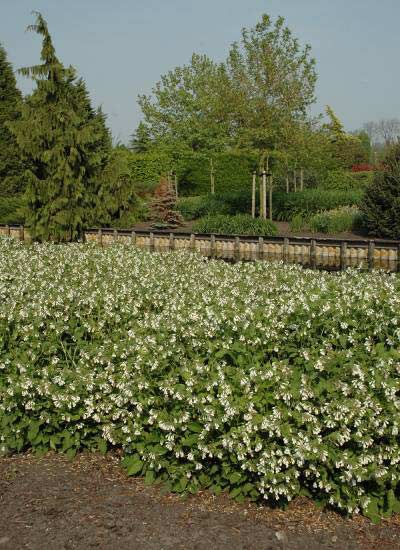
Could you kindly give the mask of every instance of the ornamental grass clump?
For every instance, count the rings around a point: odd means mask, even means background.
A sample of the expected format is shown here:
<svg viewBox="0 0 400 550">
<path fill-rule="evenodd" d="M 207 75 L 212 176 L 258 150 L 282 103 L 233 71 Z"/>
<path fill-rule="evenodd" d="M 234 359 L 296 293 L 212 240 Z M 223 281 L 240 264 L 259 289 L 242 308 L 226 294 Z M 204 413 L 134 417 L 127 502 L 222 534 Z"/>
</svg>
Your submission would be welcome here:
<svg viewBox="0 0 400 550">
<path fill-rule="evenodd" d="M 363 273 L 353 270 L 335 274 L 304 270 L 299 267 L 261 262 L 228 264 L 185 252 L 150 253 L 117 243 L 106 248 L 85 244 L 27 246 L 4 237 L 0 242 L 0 453 L 7 454 L 31 448 L 40 453 L 52 449 L 73 456 L 79 450 L 123 449 L 128 475 L 143 475 L 148 482 L 164 482 L 172 491 L 193 493 L 204 487 L 214 492 L 228 491 L 232 497 L 284 504 L 298 495 L 306 495 L 323 505 L 329 505 L 348 513 L 362 512 L 374 520 L 399 510 L 400 446 L 400 279 L 380 272 Z"/>
</svg>

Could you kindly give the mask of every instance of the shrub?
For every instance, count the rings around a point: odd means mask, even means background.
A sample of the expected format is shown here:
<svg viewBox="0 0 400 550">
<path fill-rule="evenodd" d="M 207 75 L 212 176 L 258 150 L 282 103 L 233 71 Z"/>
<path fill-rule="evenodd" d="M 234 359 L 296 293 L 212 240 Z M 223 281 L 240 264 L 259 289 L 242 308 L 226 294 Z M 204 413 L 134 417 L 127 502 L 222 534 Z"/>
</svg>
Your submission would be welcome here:
<svg viewBox="0 0 400 550">
<path fill-rule="evenodd" d="M 321 212 L 314 215 L 310 218 L 308 224 L 311 231 L 326 233 L 337 233 L 347 231 L 360 230 L 363 226 L 363 219 L 359 209 L 356 207 L 341 207 L 337 209 Z"/>
<path fill-rule="evenodd" d="M 264 220 L 257 218 L 252 218 L 251 215 L 244 214 L 240 214 L 233 216 L 217 214 L 204 217 L 195 222 L 193 226 L 193 231 L 197 233 L 206 233 L 242 235 L 250 235 L 269 236 L 277 234 L 277 229 L 275 225 L 268 220 Z"/>
<path fill-rule="evenodd" d="M 305 231 L 305 230 L 309 229 L 308 222 L 309 224 L 309 220 L 305 218 L 303 214 L 300 213 L 295 215 L 292 219 L 290 223 L 290 231 L 295 232 Z"/>
<path fill-rule="evenodd" d="M 367 163 L 359 163 L 361 164 L 356 164 L 351 167 L 351 171 L 355 173 L 366 172 L 373 171 L 375 170 L 375 166 L 371 164 Z"/>
<path fill-rule="evenodd" d="M 250 192 L 234 192 L 220 193 L 213 195 L 208 195 L 189 197 L 183 197 L 178 200 L 178 208 L 186 220 L 196 219 L 207 215 L 222 214 L 229 214 L 233 215 L 239 213 L 249 213 L 251 210 L 251 196 Z"/>
<path fill-rule="evenodd" d="M 73 456 L 79 449 L 123 448 L 125 466 L 130 475 L 143 475 L 147 481 L 163 482 L 174 491 L 191 493 L 206 487 L 215 492 L 229 491 L 231 496 L 284 504 L 301 493 L 346 512 L 362 512 L 374 519 L 399 509 L 400 404 L 399 389 L 400 335 L 398 317 L 400 306 L 400 278 L 377 272 L 366 273 L 350 270 L 336 275 L 265 262 L 229 264 L 182 252 L 154 254 L 117 244 L 103 248 L 93 245 L 26 245 L 7 239 L 0 239 L 0 453 L 18 452 L 31 447 L 40 454 L 51 449 Z"/>
<path fill-rule="evenodd" d="M 313 214 L 323 210 L 329 210 L 343 206 L 359 205 L 363 195 L 363 191 L 354 189 L 346 191 L 344 190 L 332 190 L 310 189 L 302 192 L 292 193 L 288 193 L 278 192 L 273 194 L 273 207 L 276 219 L 284 221 L 291 221 L 296 214 L 301 214 L 307 218 Z"/>
<path fill-rule="evenodd" d="M 196 196 L 179 198 L 177 207 L 178 209 L 186 220 L 191 220 L 212 214 L 227 214 L 231 213 L 231 208 L 227 204 L 215 197 L 215 195 L 206 195 L 202 196 Z"/>
<path fill-rule="evenodd" d="M 176 209 L 176 192 L 169 181 L 165 177 L 161 177 L 160 182 L 155 191 L 150 207 L 151 218 L 153 222 L 154 226 L 170 227 L 177 227 L 183 223 L 183 219 L 180 213 Z"/>
<path fill-rule="evenodd" d="M 0 224 L 17 225 L 24 223 L 24 200 L 22 196 L 16 196 L 12 197 L 0 197 Z"/>
<path fill-rule="evenodd" d="M 135 226 L 137 223 L 148 219 L 150 215 L 150 212 L 147 204 L 143 201 L 139 199 L 137 204 L 129 209 L 121 213 L 120 217 L 112 219 L 109 225 L 110 227 L 124 229 L 129 229 Z"/>
<path fill-rule="evenodd" d="M 375 174 L 373 181 L 366 189 L 365 196 L 360 207 L 365 219 L 365 224 L 369 233 L 378 237 L 400 239 L 400 145 L 397 145 L 385 160 L 383 169 Z"/>
<path fill-rule="evenodd" d="M 360 171 L 352 174 L 352 178 L 354 179 L 357 184 L 356 186 L 357 186 L 361 189 L 365 190 L 365 189 L 373 180 L 374 176 L 374 172 L 372 171 Z"/>
</svg>

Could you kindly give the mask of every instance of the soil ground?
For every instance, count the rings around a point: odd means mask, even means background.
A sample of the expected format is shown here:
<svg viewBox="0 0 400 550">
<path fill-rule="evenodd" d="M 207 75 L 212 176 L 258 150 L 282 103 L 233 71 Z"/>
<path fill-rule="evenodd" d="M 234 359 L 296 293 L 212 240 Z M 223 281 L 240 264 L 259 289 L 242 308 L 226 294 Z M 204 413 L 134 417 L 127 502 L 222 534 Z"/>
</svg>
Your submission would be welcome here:
<svg viewBox="0 0 400 550">
<path fill-rule="evenodd" d="M 400 515 L 376 525 L 359 516 L 347 519 L 331 511 L 320 512 L 308 499 L 297 499 L 284 511 L 248 503 L 242 504 L 235 503 L 226 496 L 215 497 L 206 492 L 183 499 L 177 495 L 164 494 L 161 487 L 146 486 L 141 478 L 127 478 L 118 464 L 120 458 L 115 454 L 102 455 L 80 454 L 71 462 L 61 455 L 50 454 L 40 459 L 28 454 L 0 459 L 0 550 L 30 549 L 35 550 L 109 549 L 168 550 L 254 550 L 317 550 L 322 549 L 345 550 L 394 550 L 400 548 Z"/>
<path fill-rule="evenodd" d="M 278 229 L 278 235 L 285 237 L 310 237 L 316 239 L 330 238 L 332 239 L 359 240 L 368 239 L 368 236 L 360 232 L 344 232 L 332 234 L 320 233 L 315 233 L 307 231 L 295 232 L 290 231 L 290 224 L 287 222 L 282 222 L 274 221 L 274 223 Z M 183 225 L 171 231 L 173 232 L 191 232 L 194 221 L 188 221 L 183 223 Z M 150 230 L 152 225 L 151 222 L 139 222 L 133 229 L 138 231 L 143 230 Z"/>
</svg>

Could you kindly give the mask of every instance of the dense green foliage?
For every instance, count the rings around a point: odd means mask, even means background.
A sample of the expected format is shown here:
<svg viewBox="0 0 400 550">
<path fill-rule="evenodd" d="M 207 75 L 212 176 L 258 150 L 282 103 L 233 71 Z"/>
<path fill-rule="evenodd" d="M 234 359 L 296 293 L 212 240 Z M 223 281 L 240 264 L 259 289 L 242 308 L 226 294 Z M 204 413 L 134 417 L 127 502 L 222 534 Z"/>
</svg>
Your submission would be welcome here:
<svg viewBox="0 0 400 550">
<path fill-rule="evenodd" d="M 24 190 L 24 165 L 15 140 L 8 127 L 8 123 L 13 122 L 19 117 L 21 99 L 21 94 L 16 85 L 16 81 L 11 64 L 7 61 L 6 50 L 0 45 L 0 196 L 9 196 L 17 194 Z"/>
<path fill-rule="evenodd" d="M 251 196 L 250 192 L 233 192 L 219 193 L 200 196 L 183 197 L 178 200 L 178 208 L 186 220 L 191 220 L 208 215 L 221 214 L 228 214 L 233 215 L 239 213 L 247 213 L 251 212 Z"/>
<path fill-rule="evenodd" d="M 172 169 L 172 160 L 166 152 L 157 151 L 157 152 L 140 153 L 130 154 L 128 162 L 129 164 L 129 170 L 131 179 L 139 193 L 143 195 L 153 191 L 158 184 L 161 174 L 168 174 Z"/>
<path fill-rule="evenodd" d="M 341 190 L 364 189 L 370 181 L 373 174 L 372 172 L 365 172 L 353 173 L 349 171 L 341 170 L 334 170 L 326 173 L 318 185 L 321 189 L 334 190 Z"/>
<path fill-rule="evenodd" d="M 210 176 L 212 159 L 215 176 L 215 189 L 218 193 L 234 191 L 240 191 L 251 188 L 251 182 L 252 174 L 257 164 L 256 155 L 246 152 L 233 152 L 215 153 L 211 155 L 203 153 L 185 153 L 176 158 L 164 150 L 137 154 L 130 154 L 129 162 L 130 177 L 139 191 L 153 191 L 161 175 L 165 175 L 172 171 L 176 172 L 178 179 L 179 195 L 196 195 L 209 193 L 211 189 Z"/>
<path fill-rule="evenodd" d="M 172 490 L 193 492 L 206 487 L 217 493 L 225 489 L 233 497 L 284 503 L 301 494 L 348 512 L 362 512 L 373 519 L 399 509 L 400 413 L 399 340 L 400 279 L 379 272 L 363 273 L 351 270 L 336 275 L 261 262 L 229 264 L 186 253 L 150 254 L 130 246 L 46 245 L 26 246 L 11 239 L 0 240 L 0 453 L 9 453 L 31 447 L 40 453 L 52 449 L 73 455 L 79 449 L 123 448 L 128 473 L 167 483 Z"/>
<path fill-rule="evenodd" d="M 343 206 L 350 206 L 359 204 L 362 198 L 363 194 L 362 190 L 355 189 L 347 191 L 343 190 L 334 190 L 310 189 L 302 192 L 292 193 L 284 193 L 280 192 L 274 193 L 273 200 L 274 211 L 276 219 L 284 221 L 291 221 L 295 215 L 301 214 L 307 218 L 311 215 L 320 211 L 331 210 Z"/>
<path fill-rule="evenodd" d="M 42 65 L 21 69 L 21 73 L 32 78 L 37 86 L 22 105 L 20 118 L 9 126 L 24 156 L 29 161 L 28 182 L 26 194 L 27 210 L 26 221 L 33 239 L 42 240 L 71 241 L 81 237 L 84 227 L 94 223 L 98 215 L 98 204 L 99 178 L 107 162 L 111 147 L 110 136 L 105 126 L 105 118 L 101 111 L 93 110 L 83 80 L 77 80 L 72 66 L 66 69 L 57 58 L 45 20 L 38 13 L 36 24 L 29 28 L 43 37 L 41 55 Z"/>
<path fill-rule="evenodd" d="M 201 218 L 194 223 L 193 227 L 193 231 L 197 233 L 207 233 L 241 235 L 252 235 L 269 236 L 277 234 L 277 227 L 270 221 L 257 218 L 252 218 L 252 216 L 247 214 L 238 214 L 234 216 L 220 214 L 216 214 Z"/>
<path fill-rule="evenodd" d="M 345 206 L 339 208 L 314 214 L 308 221 L 308 225 L 311 231 L 326 233 L 330 233 L 349 232 L 362 229 L 363 225 L 363 218 L 358 207 L 350 206 Z"/>
<path fill-rule="evenodd" d="M 308 231 L 331 234 L 343 232 L 364 231 L 365 229 L 364 218 L 358 206 L 343 206 L 335 209 L 322 211 L 315 214 L 299 213 L 294 216 L 290 223 L 290 230 L 296 232 Z"/>
<path fill-rule="evenodd" d="M 127 228 L 133 225 L 136 221 L 140 220 L 143 213 L 143 202 L 138 196 L 135 184 L 132 178 L 129 163 L 131 154 L 128 150 L 122 147 L 115 147 L 111 153 L 107 164 L 99 177 L 98 206 L 95 219 L 92 221 L 96 225 L 122 227 L 125 222 Z"/>
<path fill-rule="evenodd" d="M 139 133 L 152 141 L 153 145 L 168 145 L 182 150 L 197 151 L 220 151 L 230 147 L 250 148 L 257 151 L 274 150 L 279 145 L 289 145 L 294 127 L 305 121 L 307 108 L 314 102 L 314 91 L 316 79 L 315 64 L 308 45 L 302 47 L 281 16 L 274 23 L 268 15 L 263 15 L 254 28 L 243 29 L 240 41 L 232 44 L 225 62 L 216 63 L 204 55 L 193 54 L 189 64 L 174 69 L 163 76 L 153 89 L 151 96 L 140 95 L 139 101 L 144 117 Z"/>
<path fill-rule="evenodd" d="M 370 234 L 379 237 L 396 239 L 400 239 L 400 145 L 396 145 L 392 150 L 386 159 L 382 170 L 376 173 L 372 183 L 367 187 L 364 199 L 361 204 L 361 208 L 365 221 L 366 227 Z"/>
<path fill-rule="evenodd" d="M 23 196 L 17 195 L 10 197 L 6 196 L 4 197 L 0 197 L 0 224 L 19 225 L 24 223 L 24 203 Z"/>
<path fill-rule="evenodd" d="M 326 130 L 328 138 L 330 142 L 330 153 L 337 163 L 340 168 L 346 170 L 350 169 L 354 164 L 369 162 L 370 156 L 366 142 L 367 135 L 360 136 L 346 133 L 342 124 L 330 106 L 327 106 L 326 111 L 329 122 L 324 124 L 323 128 Z"/>
</svg>

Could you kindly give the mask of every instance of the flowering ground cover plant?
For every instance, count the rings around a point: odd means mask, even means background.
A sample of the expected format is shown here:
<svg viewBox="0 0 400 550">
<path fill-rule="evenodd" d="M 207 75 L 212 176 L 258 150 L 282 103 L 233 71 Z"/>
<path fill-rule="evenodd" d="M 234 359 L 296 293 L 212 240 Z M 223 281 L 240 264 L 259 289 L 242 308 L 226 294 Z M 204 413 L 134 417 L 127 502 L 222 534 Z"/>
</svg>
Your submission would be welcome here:
<svg viewBox="0 0 400 550">
<path fill-rule="evenodd" d="M 374 519 L 399 509 L 400 416 L 400 281 L 396 275 L 351 271 L 335 274 L 303 270 L 299 267 L 259 262 L 232 265 L 183 252 L 152 254 L 119 243 L 103 249 L 94 245 L 24 245 L 7 238 L 0 240 L 0 452 L 4 454 L 32 447 L 40 453 L 52 449 L 73 455 L 78 449 L 124 448 L 124 465 L 130 475 L 144 475 L 148 482 L 163 481 L 175 492 L 193 492 L 206 486 L 216 493 L 227 489 L 233 497 L 283 504 L 300 494 L 350 513 L 361 512 Z"/>
</svg>

